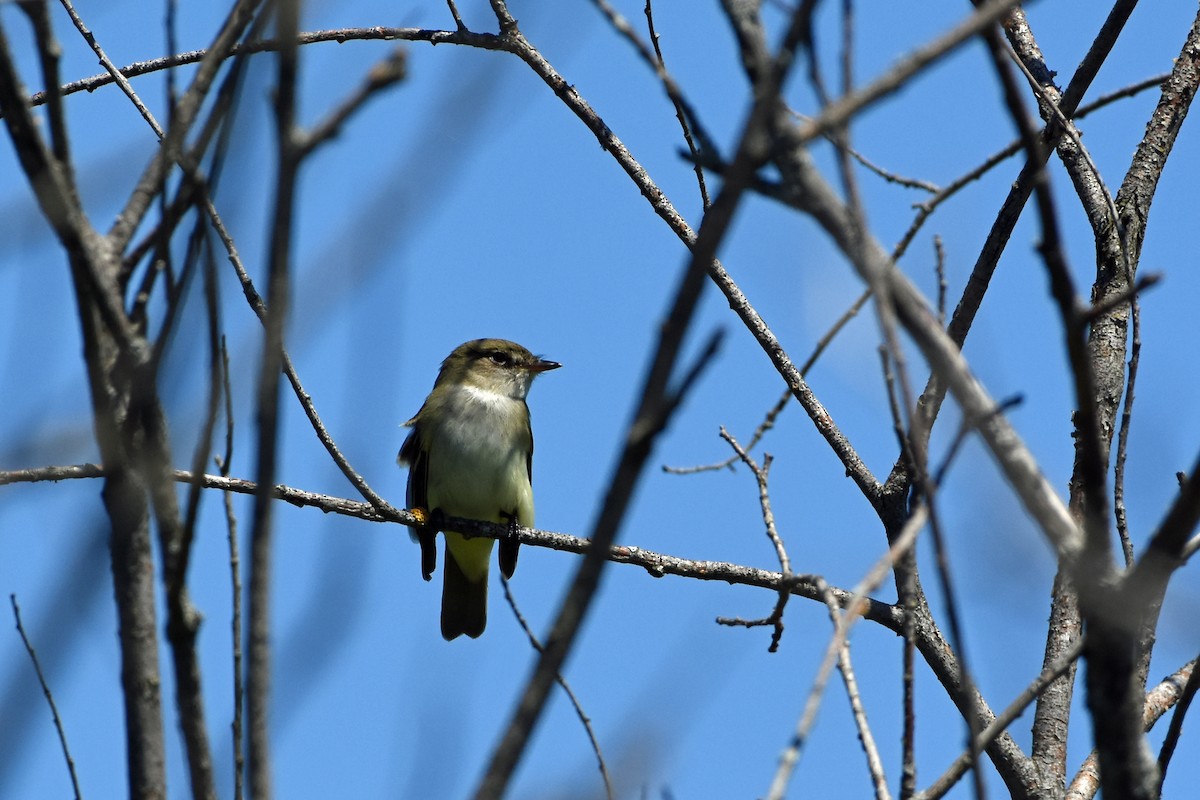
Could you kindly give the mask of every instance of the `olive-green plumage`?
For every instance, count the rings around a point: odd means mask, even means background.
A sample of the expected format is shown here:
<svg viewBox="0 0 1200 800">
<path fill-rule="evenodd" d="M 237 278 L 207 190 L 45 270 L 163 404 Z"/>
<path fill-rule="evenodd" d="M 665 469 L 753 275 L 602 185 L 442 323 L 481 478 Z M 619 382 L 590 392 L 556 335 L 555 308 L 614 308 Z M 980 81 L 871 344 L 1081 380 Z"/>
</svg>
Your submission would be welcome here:
<svg viewBox="0 0 1200 800">
<path fill-rule="evenodd" d="M 422 576 L 429 581 L 436 566 L 435 536 L 440 518 L 452 516 L 533 527 L 534 507 L 531 480 L 533 440 L 526 397 L 533 379 L 542 372 L 558 368 L 560 364 L 542 359 L 518 344 L 503 339 L 478 339 L 461 344 L 443 362 L 434 387 L 419 412 L 404 425 L 413 428 L 400 450 L 398 462 L 409 465 L 407 503 L 410 508 L 422 508 L 431 514 L 431 525 L 414 530 L 414 538 L 421 544 Z M 494 539 L 469 538 L 447 530 L 440 632 L 449 641 L 464 633 L 472 638 L 480 636 L 486 627 L 488 569 Z M 502 539 L 498 561 L 506 578 L 515 570 L 519 544 L 515 539 Z"/>
</svg>

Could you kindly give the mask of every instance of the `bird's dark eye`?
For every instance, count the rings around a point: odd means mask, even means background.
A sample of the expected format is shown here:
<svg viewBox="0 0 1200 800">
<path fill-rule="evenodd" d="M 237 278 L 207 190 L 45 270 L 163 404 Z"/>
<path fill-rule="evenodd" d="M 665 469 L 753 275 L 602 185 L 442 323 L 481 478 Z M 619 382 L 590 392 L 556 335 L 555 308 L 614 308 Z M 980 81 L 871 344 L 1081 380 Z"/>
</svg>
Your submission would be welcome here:
<svg viewBox="0 0 1200 800">
<path fill-rule="evenodd" d="M 506 353 L 499 351 L 493 351 L 488 354 L 489 359 L 495 364 L 501 366 L 508 366 L 511 362 L 510 356 Z"/>
</svg>

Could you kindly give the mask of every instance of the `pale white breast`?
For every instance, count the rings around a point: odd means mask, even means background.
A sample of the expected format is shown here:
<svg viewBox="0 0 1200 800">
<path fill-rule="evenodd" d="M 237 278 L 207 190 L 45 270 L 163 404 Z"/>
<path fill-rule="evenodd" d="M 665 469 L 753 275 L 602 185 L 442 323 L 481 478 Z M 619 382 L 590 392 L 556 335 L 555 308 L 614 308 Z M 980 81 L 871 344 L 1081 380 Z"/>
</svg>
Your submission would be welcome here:
<svg viewBox="0 0 1200 800">
<path fill-rule="evenodd" d="M 527 411 L 523 401 L 508 395 L 464 385 L 455 390 L 441 424 L 428 432 L 431 437 L 428 494 L 429 505 L 442 509 L 445 514 L 502 522 L 499 512 L 516 509 L 521 525 L 533 525 L 533 503 L 527 465 L 529 443 L 525 417 Z"/>
</svg>

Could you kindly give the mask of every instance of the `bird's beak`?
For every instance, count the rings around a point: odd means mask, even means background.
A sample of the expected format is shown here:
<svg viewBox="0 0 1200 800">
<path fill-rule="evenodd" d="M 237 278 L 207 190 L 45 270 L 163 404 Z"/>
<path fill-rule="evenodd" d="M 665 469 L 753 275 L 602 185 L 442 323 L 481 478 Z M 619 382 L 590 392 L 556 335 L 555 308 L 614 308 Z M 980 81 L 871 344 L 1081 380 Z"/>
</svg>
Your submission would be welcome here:
<svg viewBox="0 0 1200 800">
<path fill-rule="evenodd" d="M 536 374 L 556 369 L 562 366 L 560 363 L 543 359 L 539 355 L 538 359 L 527 367 L 529 371 Z"/>
</svg>

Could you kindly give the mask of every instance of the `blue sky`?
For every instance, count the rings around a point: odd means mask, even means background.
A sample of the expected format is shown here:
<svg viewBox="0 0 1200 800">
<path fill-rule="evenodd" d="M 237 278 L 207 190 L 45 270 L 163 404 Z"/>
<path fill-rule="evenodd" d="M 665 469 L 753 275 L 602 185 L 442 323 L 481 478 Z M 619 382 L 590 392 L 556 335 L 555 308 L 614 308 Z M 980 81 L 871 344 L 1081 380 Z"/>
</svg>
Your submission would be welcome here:
<svg viewBox="0 0 1200 800">
<path fill-rule="evenodd" d="M 444 355 L 466 338 L 500 335 L 564 364 L 532 390 L 538 527 L 586 536 L 598 509 L 686 251 L 592 136 L 527 67 L 506 54 L 408 44 L 409 80 L 372 102 L 304 166 L 294 250 L 294 312 L 286 345 L 324 421 L 354 466 L 393 504 L 403 504 L 405 475 L 394 463 L 406 420 L 420 407 Z M 278 505 L 272 731 L 278 797 L 459 797 L 471 791 L 530 671 L 534 656 L 494 584 L 488 632 L 478 641 L 442 642 L 436 625 L 441 582 L 423 583 L 407 531 Z M 565 673 L 592 719 L 622 796 L 761 797 L 801 710 L 831 627 L 822 606 L 793 599 L 780 652 L 768 654 L 769 631 L 717 627 L 715 616 L 766 616 L 775 598 L 765 591 L 650 575 L 612 564 Z M 58 702 L 86 796 L 115 797 L 126 791 L 116 623 L 97 480 L 0 488 L 0 592 L 16 595 Z M 723 349 L 658 444 L 619 540 L 676 556 L 778 568 L 761 524 L 753 478 L 744 470 L 671 477 L 658 468 L 725 459 L 719 425 L 745 440 L 784 387 L 767 358 L 710 285 L 689 339 L 689 354 L 718 326 L 728 330 Z M 97 461 L 68 272 L 4 139 L 0 168 L 0 469 Z M 1139 544 L 1160 518 L 1199 441 L 1194 198 L 1200 148 L 1186 124 L 1154 201 L 1141 268 L 1165 277 L 1143 300 L 1143 352 L 1128 477 L 1130 523 Z M 1039 671 L 1054 558 L 981 446 L 971 440 L 948 478 L 942 511 L 967 628 L 968 661 L 993 708 L 1002 708 Z M 965 351 L 993 397 L 1023 396 L 1010 419 L 1063 493 L 1071 470 L 1070 389 L 1058 325 L 1028 219 L 1018 226 Z M 651 74 L 588 2 L 512 5 L 524 33 L 599 112 L 693 225 L 701 206 L 671 107 Z M 971 44 L 856 121 L 854 145 L 888 170 L 945 185 L 1009 142 L 1014 134 L 980 45 Z M 797 362 L 862 290 L 853 272 L 815 225 L 767 200 L 747 198 L 720 258 Z M 878 521 L 801 410 L 790 406 L 768 438 L 773 505 L 795 569 L 850 587 L 886 548 Z M 747 108 L 747 86 L 716 4 L 661 3 L 654 11 L 668 65 L 723 150 L 731 148 Z M 84 201 L 97 228 L 107 229 L 153 147 L 152 133 L 112 87 L 66 101 Z M 878 329 L 869 309 L 847 327 L 809 375 L 811 386 L 878 478 L 896 456 L 876 350 Z M 222 795 L 231 796 L 230 579 L 220 496 L 205 500 L 189 587 L 206 620 L 200 638 L 210 728 Z M 248 78 L 218 204 L 260 289 L 272 182 L 271 58 L 260 58 Z M 0 734 L 0 796 L 65 796 L 70 788 L 53 729 L 20 642 L 12 631 L 0 641 L 0 716 L 24 722 Z M 932 234 L 943 237 L 952 303 L 1019 164 L 1010 160 L 960 194 L 929 221 L 901 265 L 926 291 L 934 288 Z M 556 693 L 515 778 L 513 798 L 598 797 L 602 787 L 585 736 L 565 699 Z M 842 689 L 835 679 L 792 785 L 794 797 L 862 797 L 870 788 Z M 856 76 L 865 82 L 967 13 L 967 3 L 858 4 Z M 1169 69 L 1192 21 L 1188 4 L 1139 8 L 1085 101 Z M 899 779 L 899 640 L 866 622 L 851 637 L 858 678 L 893 789 Z M 171 347 L 161 386 L 179 464 L 187 464 L 203 417 L 206 355 L 198 301 Z M 311 125 L 352 91 L 390 43 L 352 42 L 303 48 L 302 120 Z M 253 391 L 260 331 L 230 273 L 221 276 L 237 409 L 234 475 L 252 477 Z M 116 2 L 80 12 L 118 65 L 162 55 L 161 4 Z M 1047 59 L 1065 84 L 1103 19 L 1103 8 L 1081 2 L 1034 4 L 1028 15 Z M 1157 97 L 1151 90 L 1081 122 L 1090 153 L 1115 191 Z M 279 481 L 311 491 L 353 497 L 291 397 L 285 412 Z M 567 554 L 525 547 L 511 587 L 535 631 L 546 631 L 578 562 Z M 960 751 L 965 731 L 926 670 L 918 675 L 918 785 L 927 786 Z M 389 25 L 453 28 L 444 4 L 310 3 L 304 29 Z M 1168 598 L 1151 680 L 1173 672 L 1200 649 L 1194 569 L 1184 570 Z M 901 237 L 923 195 L 860 175 L 869 223 L 886 247 Z M 1091 235 L 1062 174 L 1053 176 L 1076 282 L 1090 284 Z M 179 48 L 205 47 L 218 21 L 209 4 L 182 4 Z M 54 7 L 68 80 L 96 73 L 95 59 Z M 187 791 L 180 741 L 168 710 L 169 780 L 173 796 Z M 0 13 L 32 88 L 27 27 L 7 6 Z M 1166 788 L 1195 781 L 1195 742 L 1185 737 Z M 459 3 L 470 28 L 494 27 L 486 2 Z M 140 96 L 162 113 L 162 75 L 135 80 Z M 1080 712 L 1071 738 L 1071 768 L 1086 755 L 1089 732 Z M 934 452 L 943 453 L 958 413 L 948 404 Z M 823 4 L 823 42 L 834 42 L 835 4 Z M 791 95 L 801 110 L 814 109 L 797 71 Z M 617 6 L 641 29 L 642 3 Z M 1012 731 L 1027 749 L 1030 713 Z M 250 504 L 237 500 L 244 539 Z M 824 46 L 831 81 L 835 48 Z"/>
</svg>

